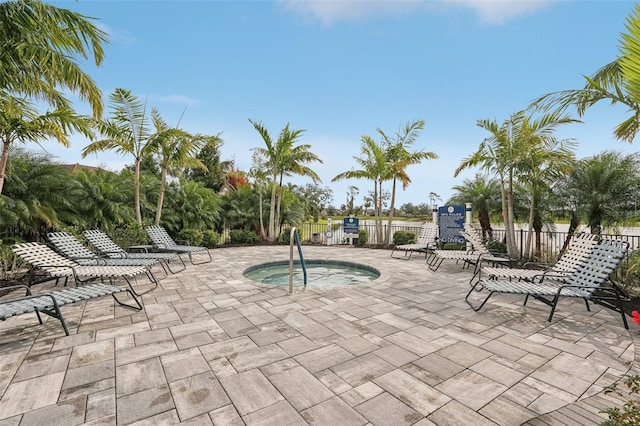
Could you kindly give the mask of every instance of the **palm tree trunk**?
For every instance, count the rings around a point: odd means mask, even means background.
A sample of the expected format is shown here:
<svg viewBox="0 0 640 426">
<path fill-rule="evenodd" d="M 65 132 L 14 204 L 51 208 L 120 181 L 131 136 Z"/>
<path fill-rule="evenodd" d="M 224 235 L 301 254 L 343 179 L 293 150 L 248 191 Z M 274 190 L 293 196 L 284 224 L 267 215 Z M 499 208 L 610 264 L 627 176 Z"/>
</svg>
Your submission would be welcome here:
<svg viewBox="0 0 640 426">
<path fill-rule="evenodd" d="M 272 182 L 272 187 L 270 205 L 270 210 L 268 228 L 268 241 L 275 242 L 275 212 L 276 196 L 276 192 L 277 188 L 276 183 L 277 176 L 274 176 Z"/>
<path fill-rule="evenodd" d="M 8 161 L 9 154 L 11 142 L 8 138 L 4 140 L 3 147 L 2 155 L 0 159 L 0 194 L 2 194 L 4 183 L 5 178 L 6 168 Z"/>
<path fill-rule="evenodd" d="M 137 223 L 142 227 L 142 222 L 140 200 L 140 159 L 136 157 L 135 161 L 134 172 L 134 204 L 136 219 Z"/>
<path fill-rule="evenodd" d="M 524 248 L 523 260 L 525 261 L 529 260 L 531 243 L 532 243 L 533 225 L 535 214 L 535 195 L 532 194 L 532 198 L 530 208 L 529 214 L 528 233 L 526 241 Z"/>
<path fill-rule="evenodd" d="M 165 191 L 166 183 L 167 169 L 163 167 L 161 175 L 161 185 L 159 194 L 158 199 L 155 220 L 155 224 L 157 227 L 160 223 L 161 216 L 163 207 L 163 203 Z"/>
<path fill-rule="evenodd" d="M 396 191 L 396 178 L 393 179 L 392 190 L 391 201 L 388 220 L 387 230 L 384 243 L 389 244 L 391 240 L 392 228 L 392 222 L 394 214 L 395 197 Z"/>
<path fill-rule="evenodd" d="M 281 206 L 283 194 L 283 188 L 282 184 L 283 178 L 283 174 L 280 174 L 280 176 L 278 188 L 278 195 L 276 205 L 276 218 L 275 222 L 278 226 L 277 227 L 277 235 L 275 235 L 276 239 L 279 238 L 280 231 L 281 227 L 280 221 L 281 211 Z"/>
<path fill-rule="evenodd" d="M 491 225 L 490 219 L 489 212 L 485 210 L 480 210 L 478 213 L 478 219 L 481 226 L 483 239 L 488 237 L 489 239 L 493 239 L 493 231 Z"/>
<path fill-rule="evenodd" d="M 377 187 L 376 188 L 376 199 L 377 197 L 375 222 L 376 226 L 376 235 L 378 243 L 383 242 L 382 214 L 382 182 L 376 182 Z"/>
<path fill-rule="evenodd" d="M 503 178 L 501 176 L 500 180 L 501 190 L 501 198 L 502 210 L 501 214 L 503 218 L 503 220 L 505 231 L 505 243 L 507 246 L 507 252 L 510 258 L 512 255 L 512 251 L 509 245 L 510 240 L 511 242 L 510 233 L 510 229 L 508 225 L 508 213 L 507 192 L 505 183 Z"/>
<path fill-rule="evenodd" d="M 261 238 L 265 238 L 265 230 L 263 216 L 263 195 L 262 188 L 258 188 L 259 194 L 259 211 L 260 231 L 260 236 Z"/>
<path fill-rule="evenodd" d="M 509 253 L 510 257 L 514 259 L 519 258 L 516 242 L 515 235 L 515 225 L 513 193 L 513 174 L 510 170 L 509 177 L 509 186 L 507 196 L 507 208 L 508 226 L 509 230 L 508 237 L 509 238 L 507 244 L 509 248 L 510 245 Z"/>
</svg>

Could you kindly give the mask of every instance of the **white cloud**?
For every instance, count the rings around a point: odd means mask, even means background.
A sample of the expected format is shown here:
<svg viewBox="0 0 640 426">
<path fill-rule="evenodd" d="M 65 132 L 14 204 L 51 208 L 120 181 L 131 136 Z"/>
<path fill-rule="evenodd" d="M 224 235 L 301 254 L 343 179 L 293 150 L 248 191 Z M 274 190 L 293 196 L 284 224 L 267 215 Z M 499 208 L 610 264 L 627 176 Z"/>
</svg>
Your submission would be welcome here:
<svg viewBox="0 0 640 426">
<path fill-rule="evenodd" d="M 162 102 L 192 106 L 194 106 L 200 103 L 200 100 L 185 95 L 175 94 L 168 95 L 161 95 L 153 96 L 153 98 L 157 99 Z"/>
<path fill-rule="evenodd" d="M 530 1 L 532 0 L 444 0 L 446 3 L 474 10 L 477 14 L 481 22 L 492 24 L 501 24 L 510 19 L 534 13 L 539 10 L 546 8 L 550 3 L 550 1 L 544 0 Z"/>
<path fill-rule="evenodd" d="M 434 0 L 430 1 L 420 0 L 278 0 L 278 4 L 287 9 L 319 19 L 323 24 L 328 25 L 341 20 L 362 20 L 378 16 L 383 16 L 391 14 L 405 14 L 419 9 L 441 13 L 451 9 L 471 9 L 476 13 L 481 22 L 491 24 L 499 24 L 516 17 L 533 13 L 548 6 L 551 0 Z"/>
</svg>

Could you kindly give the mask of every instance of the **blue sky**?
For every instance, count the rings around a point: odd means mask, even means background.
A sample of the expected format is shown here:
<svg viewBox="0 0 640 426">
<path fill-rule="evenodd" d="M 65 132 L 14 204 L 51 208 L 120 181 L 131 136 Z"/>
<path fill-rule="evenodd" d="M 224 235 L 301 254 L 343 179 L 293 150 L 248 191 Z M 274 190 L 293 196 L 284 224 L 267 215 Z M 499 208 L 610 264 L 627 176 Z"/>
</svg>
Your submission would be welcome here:
<svg viewBox="0 0 640 426">
<path fill-rule="evenodd" d="M 158 110 L 170 124 L 176 124 L 186 107 L 180 126 L 193 133 L 222 134 L 222 159 L 234 159 L 238 168 L 248 170 L 251 165 L 251 149 L 264 144 L 247 119 L 262 121 L 274 138 L 288 122 L 293 129 L 305 129 L 301 142 L 313 145 L 312 149 L 325 163 L 312 166 L 334 193 L 334 205 L 344 204 L 348 185 L 360 188 L 358 200 L 374 187 L 371 182 L 354 180 L 331 183 L 333 176 L 357 166 L 352 157 L 360 154 L 361 135 L 377 136 L 376 127 L 392 134 L 407 122 L 422 117 L 427 125 L 412 148 L 434 152 L 440 157 L 409 168 L 412 183 L 397 195 L 397 203 L 429 203 L 429 192 L 437 192 L 445 201 L 453 192 L 451 187 L 474 175 L 473 169 L 454 179 L 453 172 L 464 157 L 474 152 L 487 133 L 475 125 L 478 119 L 496 119 L 499 123 L 544 93 L 583 87 L 584 78 L 617 57 L 619 36 L 635 3 L 626 1 L 366 1 L 113 1 L 82 0 L 49 2 L 98 19 L 97 23 L 112 35 L 103 64 L 99 69 L 87 64 L 84 68 L 104 92 L 105 100 L 116 87 L 127 88 Z M 577 157 L 585 157 L 609 149 L 635 153 L 636 146 L 613 140 L 612 129 L 627 116 L 625 109 L 602 104 L 583 117 L 584 124 L 567 126 L 556 133 L 558 137 L 578 140 Z M 48 142 L 43 146 L 61 162 L 101 165 L 116 171 L 133 159 L 107 152 L 81 159 L 80 151 L 89 141 L 74 135 L 70 149 Z M 292 182 L 302 185 L 311 180 L 296 177 Z M 87 105 L 77 104 L 78 111 L 89 112 Z"/>
</svg>

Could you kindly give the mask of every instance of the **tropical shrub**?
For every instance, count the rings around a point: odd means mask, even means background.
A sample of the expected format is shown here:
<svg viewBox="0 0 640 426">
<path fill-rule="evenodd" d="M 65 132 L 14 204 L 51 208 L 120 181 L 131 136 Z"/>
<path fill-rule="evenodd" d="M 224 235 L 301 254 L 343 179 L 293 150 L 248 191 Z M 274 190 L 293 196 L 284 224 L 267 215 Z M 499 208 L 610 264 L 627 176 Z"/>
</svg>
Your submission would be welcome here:
<svg viewBox="0 0 640 426">
<path fill-rule="evenodd" d="M 202 243 L 205 247 L 210 248 L 214 247 L 220 244 L 220 240 L 221 238 L 220 233 L 217 232 L 213 230 L 204 230 L 203 232 L 202 230 L 203 236 Z"/>
<path fill-rule="evenodd" d="M 287 228 L 282 229 L 279 239 L 279 242 L 288 244 L 290 242 L 291 232 L 292 228 L 287 227 Z"/>
<path fill-rule="evenodd" d="M 444 250 L 464 250 L 466 247 L 466 243 L 462 242 L 445 242 L 442 246 L 443 251 Z"/>
<path fill-rule="evenodd" d="M 397 245 L 412 244 L 416 243 L 416 233 L 411 231 L 399 230 L 394 233 L 393 238 L 393 244 Z"/>
<path fill-rule="evenodd" d="M 358 237 L 354 244 L 357 246 L 363 246 L 368 243 L 369 237 L 369 233 L 367 229 L 359 229 L 358 232 Z"/>
<path fill-rule="evenodd" d="M 490 240 L 486 242 L 486 246 L 489 251 L 493 253 L 502 253 L 506 254 L 507 252 L 507 248 L 506 244 L 500 241 L 496 240 Z"/>
<path fill-rule="evenodd" d="M 203 243 L 204 235 L 203 230 L 190 228 L 186 228 L 179 231 L 179 239 L 180 239 L 188 243 L 187 245 L 199 246 Z"/>
<path fill-rule="evenodd" d="M 236 230 L 232 230 L 229 232 L 231 244 L 256 244 L 259 240 L 259 235 L 252 231 Z"/>
<path fill-rule="evenodd" d="M 130 246 L 137 245 L 148 244 L 149 240 L 146 231 L 134 221 L 128 223 L 123 226 L 117 227 L 110 231 L 106 231 L 113 241 L 120 246 L 125 248 Z"/>
</svg>

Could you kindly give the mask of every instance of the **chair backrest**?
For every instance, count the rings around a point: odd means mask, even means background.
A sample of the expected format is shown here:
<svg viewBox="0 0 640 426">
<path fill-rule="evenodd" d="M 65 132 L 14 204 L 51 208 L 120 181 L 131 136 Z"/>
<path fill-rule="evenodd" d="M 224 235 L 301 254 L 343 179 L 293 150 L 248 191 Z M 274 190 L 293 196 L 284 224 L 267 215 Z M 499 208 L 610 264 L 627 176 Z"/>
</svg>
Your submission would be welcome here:
<svg viewBox="0 0 640 426">
<path fill-rule="evenodd" d="M 98 256 L 87 248 L 74 236 L 65 232 L 52 232 L 47 235 L 49 240 L 61 254 L 70 258 L 82 258 L 86 259 L 97 258 Z"/>
<path fill-rule="evenodd" d="M 27 263 L 35 267 L 38 267 L 49 272 L 54 272 L 58 271 L 59 267 L 75 267 L 79 266 L 77 263 L 57 253 L 52 249 L 44 244 L 35 242 L 13 244 L 10 249 L 18 256 Z M 61 269 L 61 271 L 71 274 L 71 270 L 67 268 Z"/>
<path fill-rule="evenodd" d="M 598 243 L 596 235 L 588 234 L 583 233 L 583 234 L 574 235 L 571 239 L 567 248 L 551 269 L 552 271 L 563 272 L 571 272 L 577 269 L 589 256 Z"/>
<path fill-rule="evenodd" d="M 581 290 L 592 294 L 597 288 L 603 285 L 617 268 L 628 251 L 629 243 L 625 241 L 610 239 L 603 239 L 595 246 L 587 258 L 578 269 L 575 270 L 567 280 L 567 285 L 580 286 L 585 286 Z"/>
<path fill-rule="evenodd" d="M 438 233 L 438 226 L 431 222 L 425 222 L 421 229 L 420 234 L 416 243 L 422 245 L 427 245 L 431 243 L 435 243 L 437 241 Z"/>
<path fill-rule="evenodd" d="M 485 254 L 491 253 L 482 239 L 479 234 L 471 224 L 465 223 L 464 226 L 464 230 L 459 233 L 473 246 L 473 250 Z"/>
<path fill-rule="evenodd" d="M 84 234 L 87 239 L 96 249 L 110 257 L 119 257 L 117 253 L 126 253 L 126 251 L 115 243 L 107 234 L 100 230 L 88 230 L 84 231 Z"/>
<path fill-rule="evenodd" d="M 167 247 L 165 248 L 176 246 L 176 242 L 171 238 L 167 232 L 162 226 L 153 225 L 151 226 L 147 226 L 145 229 L 149 237 L 154 244 L 160 246 Z"/>
</svg>

